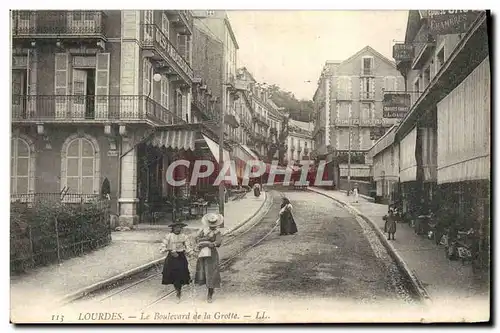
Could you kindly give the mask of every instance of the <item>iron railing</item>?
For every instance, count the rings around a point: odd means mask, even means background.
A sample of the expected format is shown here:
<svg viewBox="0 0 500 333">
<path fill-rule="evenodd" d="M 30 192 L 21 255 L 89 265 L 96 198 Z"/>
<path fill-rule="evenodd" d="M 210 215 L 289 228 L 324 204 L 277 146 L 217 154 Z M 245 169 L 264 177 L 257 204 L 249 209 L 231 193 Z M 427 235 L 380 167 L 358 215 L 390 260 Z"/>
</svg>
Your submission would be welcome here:
<svg viewBox="0 0 500 333">
<path fill-rule="evenodd" d="M 193 24 L 194 20 L 193 15 L 192 15 L 190 10 L 180 10 L 178 11 L 181 18 L 184 22 L 185 25 L 189 27 L 190 30 L 194 29 L 193 28 Z"/>
<path fill-rule="evenodd" d="M 142 24 L 143 43 L 143 47 L 147 48 L 150 47 L 154 48 L 161 54 L 164 59 L 169 59 L 177 64 L 181 69 L 190 79 L 192 81 L 194 77 L 193 70 L 186 59 L 186 54 L 181 54 L 170 40 L 156 24 Z"/>
<path fill-rule="evenodd" d="M 182 118 L 171 112 L 161 105 L 147 96 L 141 95 L 112 95 L 94 96 L 72 95 L 12 95 L 12 121 L 79 121 L 122 120 L 126 121 L 143 120 L 150 120 L 162 124 L 177 124 L 185 122 Z"/>
<path fill-rule="evenodd" d="M 11 203 L 26 203 L 35 204 L 41 201 L 59 203 L 86 203 L 98 200 L 102 197 L 98 194 L 88 194 L 66 193 L 24 193 L 22 194 L 10 194 Z"/>
<path fill-rule="evenodd" d="M 104 22 L 105 14 L 101 11 L 77 11 L 44 10 L 38 11 L 13 11 L 12 20 L 12 36 L 29 35 L 104 35 Z"/>
</svg>

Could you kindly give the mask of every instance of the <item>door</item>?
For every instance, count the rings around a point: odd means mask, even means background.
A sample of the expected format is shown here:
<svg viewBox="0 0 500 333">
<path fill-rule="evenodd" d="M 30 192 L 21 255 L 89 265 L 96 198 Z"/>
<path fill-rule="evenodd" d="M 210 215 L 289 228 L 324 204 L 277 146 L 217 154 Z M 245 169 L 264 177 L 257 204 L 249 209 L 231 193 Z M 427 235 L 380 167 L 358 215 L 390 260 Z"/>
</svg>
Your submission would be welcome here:
<svg viewBox="0 0 500 333">
<path fill-rule="evenodd" d="M 87 106 L 87 71 L 79 69 L 73 69 L 73 100 L 71 112 L 71 119 L 83 119 L 85 115 L 85 111 Z"/>
<path fill-rule="evenodd" d="M 26 97 L 27 85 L 26 70 L 13 69 L 12 74 L 12 118 L 26 118 Z"/>
<path fill-rule="evenodd" d="M 167 40 L 169 37 L 169 22 L 167 16 L 164 14 L 162 14 L 161 33 L 158 33 L 159 37 L 157 40 L 160 44 L 163 49 L 167 50 L 168 48 L 168 44 Z"/>
</svg>

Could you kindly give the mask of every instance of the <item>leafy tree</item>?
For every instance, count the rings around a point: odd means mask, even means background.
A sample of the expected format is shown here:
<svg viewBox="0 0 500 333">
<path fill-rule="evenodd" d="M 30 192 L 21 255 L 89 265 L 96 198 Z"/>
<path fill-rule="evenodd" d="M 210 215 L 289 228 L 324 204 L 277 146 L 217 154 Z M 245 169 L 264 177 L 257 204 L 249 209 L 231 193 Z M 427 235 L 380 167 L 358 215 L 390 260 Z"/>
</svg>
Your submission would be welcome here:
<svg viewBox="0 0 500 333">
<path fill-rule="evenodd" d="M 295 120 L 300 121 L 308 122 L 312 120 L 313 108 L 313 104 L 312 100 L 304 100 L 306 99 L 298 100 L 291 92 L 282 90 L 279 86 L 274 84 L 269 86 L 271 98 L 276 105 L 284 108 L 290 113 L 290 117 Z"/>
</svg>

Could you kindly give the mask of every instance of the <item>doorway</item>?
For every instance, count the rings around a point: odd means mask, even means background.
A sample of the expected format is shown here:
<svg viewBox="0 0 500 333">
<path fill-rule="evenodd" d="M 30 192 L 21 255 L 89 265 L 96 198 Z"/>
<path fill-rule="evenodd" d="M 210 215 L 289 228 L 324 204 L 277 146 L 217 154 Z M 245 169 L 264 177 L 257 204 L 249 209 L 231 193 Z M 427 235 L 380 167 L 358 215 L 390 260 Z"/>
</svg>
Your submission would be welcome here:
<svg viewBox="0 0 500 333">
<path fill-rule="evenodd" d="M 81 119 L 95 119 L 95 68 L 90 68 L 88 69 L 73 69 L 73 91 L 74 99 L 71 112 L 72 118 Z"/>
</svg>

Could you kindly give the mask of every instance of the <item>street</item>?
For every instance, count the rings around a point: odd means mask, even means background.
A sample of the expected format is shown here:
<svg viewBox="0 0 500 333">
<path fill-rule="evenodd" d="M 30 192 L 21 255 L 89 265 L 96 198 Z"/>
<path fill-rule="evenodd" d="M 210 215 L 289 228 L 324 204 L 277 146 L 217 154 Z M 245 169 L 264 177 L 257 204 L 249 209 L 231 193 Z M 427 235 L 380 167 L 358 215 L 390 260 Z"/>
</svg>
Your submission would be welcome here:
<svg viewBox="0 0 500 333">
<path fill-rule="evenodd" d="M 239 316 L 241 320 L 272 320 L 272 316 L 268 318 L 255 318 L 263 315 L 262 308 L 276 316 L 284 299 L 289 304 L 324 309 L 321 304 L 327 304 L 330 310 L 338 306 L 333 317 L 349 311 L 357 312 L 359 318 L 360 308 L 366 307 L 372 311 L 384 304 L 382 313 L 388 316 L 390 307 L 402 309 L 417 305 L 406 286 L 408 285 L 374 233 L 364 221 L 357 221 L 353 216 L 330 199 L 311 192 L 284 192 L 292 203 L 299 233 L 291 236 L 279 236 L 279 227 L 266 236 L 275 224 L 279 212 L 280 196 L 276 194 L 273 206 L 263 220 L 254 227 L 248 226 L 232 237 L 227 238 L 220 249 L 222 272 L 222 289 L 216 291 L 213 304 L 206 304 L 206 288 L 198 286 L 185 287 L 181 303 L 177 305 L 173 296 L 162 298 L 166 293 L 174 289 L 160 284 L 161 274 L 139 283 L 141 277 L 124 285 L 105 291 L 69 305 L 60 312 L 73 313 L 75 318 L 88 315 L 89 310 L 122 313 L 130 320 L 138 320 L 141 313 L 151 313 L 151 321 L 155 314 L 165 321 L 187 320 L 175 315 L 203 309 L 226 311 L 236 311 L 232 319 L 236 320 L 241 308 L 253 318 Z M 190 259 L 190 270 L 193 275 L 195 260 Z M 145 274 L 151 276 L 154 270 Z M 251 248 L 259 240 L 263 241 Z M 171 311 L 170 315 L 164 311 Z"/>
</svg>

